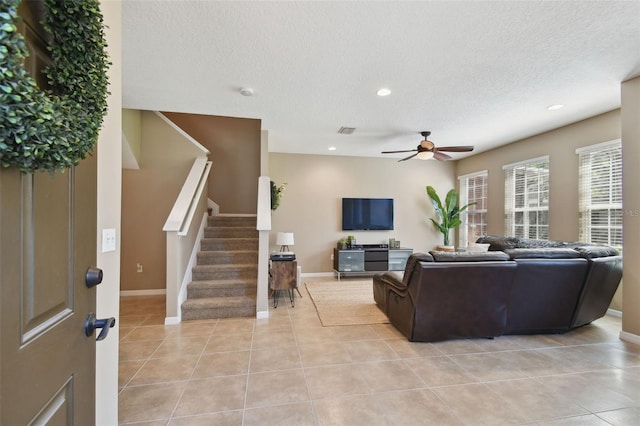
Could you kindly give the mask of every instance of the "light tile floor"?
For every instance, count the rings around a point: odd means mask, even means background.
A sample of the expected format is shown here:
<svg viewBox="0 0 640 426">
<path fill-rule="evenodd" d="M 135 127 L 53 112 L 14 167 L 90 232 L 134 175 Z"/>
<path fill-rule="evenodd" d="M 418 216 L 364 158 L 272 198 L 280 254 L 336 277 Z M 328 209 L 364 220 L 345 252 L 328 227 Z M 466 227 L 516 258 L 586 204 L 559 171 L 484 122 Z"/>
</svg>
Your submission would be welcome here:
<svg viewBox="0 0 640 426">
<path fill-rule="evenodd" d="M 620 319 L 608 316 L 564 335 L 506 336 L 494 339 L 459 340 L 436 343 L 410 343 L 391 325 L 322 327 L 305 287 L 301 286 L 302 298 L 297 298 L 295 308 L 281 300 L 277 310 L 270 306 L 270 319 L 241 318 L 191 322 L 164 327 L 164 297 L 125 297 L 121 298 L 119 385 L 119 424 L 158 425 L 404 425 L 605 425 L 640 426 L 640 346 L 619 341 Z"/>
</svg>

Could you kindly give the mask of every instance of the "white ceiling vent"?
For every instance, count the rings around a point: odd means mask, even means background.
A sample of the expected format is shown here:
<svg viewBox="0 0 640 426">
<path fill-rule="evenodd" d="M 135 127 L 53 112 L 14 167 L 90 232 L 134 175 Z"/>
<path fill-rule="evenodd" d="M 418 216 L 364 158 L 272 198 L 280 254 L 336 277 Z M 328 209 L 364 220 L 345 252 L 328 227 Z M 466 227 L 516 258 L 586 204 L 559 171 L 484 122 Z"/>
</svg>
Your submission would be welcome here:
<svg viewBox="0 0 640 426">
<path fill-rule="evenodd" d="M 352 134 L 355 130 L 355 128 L 351 127 L 341 127 L 338 131 L 339 134 L 344 134 L 348 135 Z"/>
</svg>

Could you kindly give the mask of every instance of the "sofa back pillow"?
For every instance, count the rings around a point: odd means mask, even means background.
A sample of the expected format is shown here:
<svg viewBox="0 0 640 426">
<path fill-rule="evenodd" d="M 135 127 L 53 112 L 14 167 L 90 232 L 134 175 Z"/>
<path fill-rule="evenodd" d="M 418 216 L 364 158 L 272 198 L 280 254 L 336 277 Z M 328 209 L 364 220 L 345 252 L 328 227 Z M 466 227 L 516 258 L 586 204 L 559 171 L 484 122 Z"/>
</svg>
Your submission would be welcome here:
<svg viewBox="0 0 640 426">
<path fill-rule="evenodd" d="M 518 238 L 503 236 L 484 236 L 477 239 L 476 243 L 486 244 L 490 244 L 489 251 L 503 251 L 507 249 L 517 248 Z"/>
<path fill-rule="evenodd" d="M 579 253 L 576 250 L 568 248 L 519 248 L 504 250 L 511 260 L 520 259 L 572 259 L 581 257 Z"/>
<path fill-rule="evenodd" d="M 589 259 L 602 257 L 617 256 L 620 254 L 615 248 L 607 246 L 585 245 L 586 246 L 575 247 L 574 250 L 582 257 Z"/>
<path fill-rule="evenodd" d="M 453 252 L 431 251 L 429 253 L 431 254 L 436 262 L 471 262 L 494 261 L 508 261 L 510 257 L 501 251 L 477 252 Z"/>
</svg>

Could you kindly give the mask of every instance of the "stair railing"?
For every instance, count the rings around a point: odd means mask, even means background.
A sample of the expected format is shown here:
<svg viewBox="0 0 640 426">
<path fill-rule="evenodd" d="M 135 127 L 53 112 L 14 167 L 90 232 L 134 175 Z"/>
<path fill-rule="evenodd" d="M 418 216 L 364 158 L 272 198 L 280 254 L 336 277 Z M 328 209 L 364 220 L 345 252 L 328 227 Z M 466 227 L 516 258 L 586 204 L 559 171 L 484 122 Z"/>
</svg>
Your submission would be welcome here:
<svg viewBox="0 0 640 426">
<path fill-rule="evenodd" d="M 256 227 L 258 234 L 259 241 L 258 254 L 258 275 L 256 301 L 256 318 L 269 318 L 268 298 L 269 248 L 269 235 L 271 228 L 271 188 L 270 184 L 271 180 L 268 176 L 259 176 L 258 183 L 257 216 Z"/>
<path fill-rule="evenodd" d="M 166 232 L 166 311 L 165 324 L 175 324 L 181 322 L 181 304 L 186 298 L 186 291 L 187 285 L 191 280 L 191 270 L 195 264 L 200 241 L 203 237 L 207 219 L 208 197 L 208 178 L 212 163 L 205 156 L 196 158 L 162 230 Z M 199 221 L 193 219 L 202 218 Z"/>
</svg>

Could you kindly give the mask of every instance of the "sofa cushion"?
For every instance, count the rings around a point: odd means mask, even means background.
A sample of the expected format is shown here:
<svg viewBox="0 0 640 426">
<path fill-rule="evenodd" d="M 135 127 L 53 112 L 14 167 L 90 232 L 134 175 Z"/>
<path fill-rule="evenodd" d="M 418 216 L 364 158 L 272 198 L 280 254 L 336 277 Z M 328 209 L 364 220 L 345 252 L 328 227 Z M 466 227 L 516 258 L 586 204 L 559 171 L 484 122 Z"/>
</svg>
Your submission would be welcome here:
<svg viewBox="0 0 640 426">
<path fill-rule="evenodd" d="M 479 252 L 453 252 L 431 251 L 430 252 L 436 262 L 471 262 L 494 261 L 508 261 L 510 257 L 501 251 Z"/>
<path fill-rule="evenodd" d="M 540 239 L 518 238 L 515 248 L 551 248 L 564 247 L 568 244 L 566 242 L 560 241 Z"/>
<path fill-rule="evenodd" d="M 511 260 L 520 259 L 569 259 L 582 257 L 576 250 L 568 248 L 558 248 L 551 247 L 547 248 L 520 248 L 504 250 Z"/>
<path fill-rule="evenodd" d="M 589 259 L 602 257 L 617 256 L 620 254 L 615 248 L 607 246 L 589 245 L 577 247 L 574 250 L 582 257 Z"/>
<path fill-rule="evenodd" d="M 503 251 L 507 249 L 517 248 L 518 238 L 502 236 L 484 236 L 477 239 L 476 243 L 490 244 L 489 251 Z"/>
</svg>

